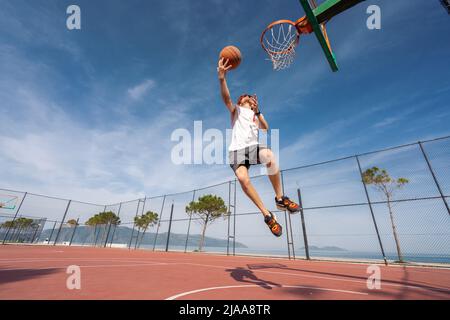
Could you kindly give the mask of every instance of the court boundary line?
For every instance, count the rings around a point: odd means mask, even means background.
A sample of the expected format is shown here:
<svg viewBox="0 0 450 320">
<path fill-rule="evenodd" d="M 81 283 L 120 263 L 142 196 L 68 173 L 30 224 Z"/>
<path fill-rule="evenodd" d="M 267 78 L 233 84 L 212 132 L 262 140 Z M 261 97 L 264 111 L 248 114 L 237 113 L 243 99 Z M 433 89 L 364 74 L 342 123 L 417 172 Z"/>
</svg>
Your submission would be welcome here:
<svg viewBox="0 0 450 320">
<path fill-rule="evenodd" d="M 163 300 L 175 300 L 181 297 L 202 292 L 210 291 L 214 290 L 233 289 L 240 288 L 261 287 L 261 285 L 237 285 L 233 286 L 228 286 L 212 287 L 194 290 L 181 293 L 171 296 Z M 270 285 L 265 285 L 272 288 L 295 288 L 308 289 L 322 291 L 326 291 L 342 293 L 347 293 L 361 295 L 369 295 L 368 293 L 364 293 L 355 291 L 343 290 L 326 288 L 316 287 L 302 286 L 282 285 L 278 286 Z"/>
<path fill-rule="evenodd" d="M 163 265 L 169 266 L 188 265 L 207 268 L 226 269 L 234 269 L 236 266 L 225 266 L 202 264 L 187 262 L 156 262 L 152 263 L 144 262 L 140 262 L 142 263 L 110 265 L 111 264 L 103 265 L 89 265 L 79 266 L 80 268 L 109 267 L 143 267 Z M 258 272 L 279 275 L 283 275 L 316 279 L 355 283 L 362 284 L 366 284 L 366 281 L 360 280 L 344 279 L 345 275 L 327 276 L 320 276 L 304 274 L 304 271 L 299 270 L 299 273 L 292 273 L 275 271 L 261 270 L 255 270 L 252 272 Z M 426 288 L 409 284 L 399 284 L 391 283 L 390 280 L 381 280 L 382 286 L 399 287 L 428 291 L 436 291 L 450 295 L 450 288 L 434 287 Z M 66 269 L 68 266 L 57 266 L 55 267 L 40 267 L 31 269 L 29 268 L 16 268 L 0 269 L 0 271 L 40 270 L 57 269 Z M 95 258 L 90 261 L 108 261 L 108 259 L 103 259 Z M 113 260 L 119 263 L 121 258 L 118 258 Z M 64 258 L 60 258 L 61 262 L 65 262 Z M 139 262 L 137 261 L 126 261 L 122 259 L 125 262 Z M 89 259 L 78 259 L 80 260 L 89 261 Z M 58 259 L 53 260 L 58 262 Z M 36 261 L 28 261 L 31 262 L 38 262 Z M 73 258 L 67 258 L 71 260 Z"/>
</svg>

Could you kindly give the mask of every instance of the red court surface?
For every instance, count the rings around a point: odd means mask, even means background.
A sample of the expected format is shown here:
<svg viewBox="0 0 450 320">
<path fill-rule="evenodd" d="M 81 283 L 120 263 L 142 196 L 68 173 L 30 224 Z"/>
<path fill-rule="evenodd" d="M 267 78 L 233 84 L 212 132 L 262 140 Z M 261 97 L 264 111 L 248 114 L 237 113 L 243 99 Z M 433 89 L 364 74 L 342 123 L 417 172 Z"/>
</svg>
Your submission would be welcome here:
<svg viewBox="0 0 450 320">
<path fill-rule="evenodd" d="M 360 299 L 450 299 L 450 268 L 440 268 L 391 266 L 379 265 L 381 272 L 381 289 L 367 289 L 367 264 L 279 259 L 238 256 L 234 257 L 218 255 L 193 253 L 154 252 L 139 250 L 69 247 L 2 245 L 0 249 L 0 299 L 138 299 L 169 300 L 173 299 L 204 300 L 270 300 L 281 299 L 285 300 Z M 67 266 L 78 265 L 81 271 L 81 290 L 68 290 L 66 284 L 68 277 Z"/>
</svg>

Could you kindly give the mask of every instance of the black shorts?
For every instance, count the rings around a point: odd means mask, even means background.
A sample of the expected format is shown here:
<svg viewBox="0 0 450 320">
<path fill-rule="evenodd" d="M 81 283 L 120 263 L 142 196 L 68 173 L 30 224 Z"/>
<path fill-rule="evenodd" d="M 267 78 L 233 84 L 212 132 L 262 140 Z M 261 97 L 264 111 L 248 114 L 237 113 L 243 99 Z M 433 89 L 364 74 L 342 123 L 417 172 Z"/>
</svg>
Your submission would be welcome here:
<svg viewBox="0 0 450 320">
<path fill-rule="evenodd" d="M 245 166 L 248 170 L 251 165 L 261 164 L 259 153 L 260 150 L 268 149 L 268 147 L 263 145 L 255 145 L 248 147 L 234 151 L 229 151 L 229 160 L 230 166 L 234 172 L 241 166 Z"/>
</svg>

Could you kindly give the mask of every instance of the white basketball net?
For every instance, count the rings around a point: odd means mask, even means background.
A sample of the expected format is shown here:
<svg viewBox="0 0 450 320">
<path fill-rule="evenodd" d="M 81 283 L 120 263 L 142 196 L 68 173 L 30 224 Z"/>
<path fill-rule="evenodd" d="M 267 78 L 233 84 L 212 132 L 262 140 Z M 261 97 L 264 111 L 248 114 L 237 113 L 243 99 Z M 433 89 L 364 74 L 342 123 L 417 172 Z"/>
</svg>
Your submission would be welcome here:
<svg viewBox="0 0 450 320">
<path fill-rule="evenodd" d="M 263 37 L 263 44 L 269 56 L 268 60 L 272 61 L 274 70 L 282 70 L 288 68 L 293 63 L 295 56 L 295 49 L 299 39 L 299 35 L 295 26 L 288 23 L 281 23 L 273 26 L 273 27 L 266 31 Z"/>
</svg>

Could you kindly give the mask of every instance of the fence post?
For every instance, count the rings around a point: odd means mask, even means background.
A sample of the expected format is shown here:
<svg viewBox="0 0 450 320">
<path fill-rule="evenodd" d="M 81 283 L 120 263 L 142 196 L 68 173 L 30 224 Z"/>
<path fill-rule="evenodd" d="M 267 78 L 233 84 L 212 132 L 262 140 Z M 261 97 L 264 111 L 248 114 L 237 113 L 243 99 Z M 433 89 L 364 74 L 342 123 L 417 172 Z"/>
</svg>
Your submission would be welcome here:
<svg viewBox="0 0 450 320">
<path fill-rule="evenodd" d="M 56 227 L 57 221 L 55 221 L 54 225 L 50 234 L 50 236 L 47 244 L 50 244 L 51 239 L 53 234 Z"/>
<path fill-rule="evenodd" d="M 20 236 L 22 232 L 23 228 L 24 227 L 20 226 L 19 227 L 17 234 L 13 234 L 12 241 L 12 242 L 16 242 L 16 243 L 20 241 Z"/>
<path fill-rule="evenodd" d="M 112 224 L 110 221 L 108 224 L 108 228 L 106 236 L 105 242 L 103 247 L 106 248 L 108 241 L 109 236 Z"/>
<path fill-rule="evenodd" d="M 232 185 L 231 179 L 228 183 L 228 192 L 229 190 L 228 197 L 228 212 L 227 231 L 227 256 L 229 255 L 229 251 L 230 235 L 231 214 L 231 183 Z"/>
<path fill-rule="evenodd" d="M 286 230 L 286 235 L 288 251 L 288 256 L 290 260 L 291 258 L 291 246 L 292 248 L 292 254 L 294 261 L 295 259 L 295 250 L 294 246 L 292 230 L 291 219 L 290 213 L 286 212 L 288 210 L 284 211 L 285 216 Z M 284 179 L 283 172 L 284 171 L 280 170 L 281 183 L 282 187 L 282 193 L 285 194 L 284 185 Z"/>
<path fill-rule="evenodd" d="M 236 212 L 237 208 L 236 193 L 237 183 L 237 179 L 234 179 L 234 203 L 233 222 L 233 256 L 235 256 L 236 238 Z"/>
<path fill-rule="evenodd" d="M 31 240 L 31 243 L 34 243 L 37 233 L 40 227 L 40 224 L 38 224 L 37 229 L 36 227 L 33 235 L 33 236 Z"/>
<path fill-rule="evenodd" d="M 96 245 L 97 234 L 98 224 L 95 224 L 94 227 L 93 237 L 92 239 L 91 246 L 93 247 L 97 246 Z"/>
<path fill-rule="evenodd" d="M 70 206 L 72 200 L 69 200 L 65 211 L 59 228 L 53 245 L 55 246 L 59 238 L 60 233 L 62 229 L 64 222 Z"/>
<path fill-rule="evenodd" d="M 187 232 L 186 240 L 185 244 L 185 248 L 184 252 L 186 253 L 187 252 L 188 238 L 189 240 L 190 229 L 192 217 L 192 215 L 189 215 L 188 229 Z M 193 190 L 193 194 L 192 201 L 195 201 L 195 198 L 196 190 Z"/>
<path fill-rule="evenodd" d="M 111 249 L 114 239 L 114 237 L 117 226 L 118 225 L 114 224 L 113 235 L 112 233 L 110 247 Z M 117 215 L 120 219 L 120 213 L 122 205 L 122 201 L 119 205 L 119 207 Z"/>
<path fill-rule="evenodd" d="M 135 226 L 135 222 L 133 219 L 133 226 L 131 235 L 128 247 L 128 249 L 131 249 L 131 246 L 134 233 L 135 228 L 136 224 Z M 141 201 L 141 199 L 138 199 L 137 204 L 136 212 L 135 217 L 137 217 L 138 216 L 139 208 Z"/>
<path fill-rule="evenodd" d="M 23 197 L 15 214 L 11 224 L 8 228 L 5 236 L 3 240 L 2 244 L 5 244 L 7 237 L 9 236 L 10 230 L 14 223 L 20 210 L 23 203 L 28 193 L 26 191 Z"/>
<path fill-rule="evenodd" d="M 229 191 L 228 196 L 228 206 L 227 217 L 228 215 L 227 224 L 227 256 L 230 255 L 230 239 L 233 239 L 233 255 L 235 255 L 235 247 L 236 227 L 235 229 L 236 221 L 236 185 L 237 181 L 236 179 L 228 181 L 228 186 Z M 231 221 L 233 218 L 233 233 L 231 236 Z M 231 197 L 231 196 L 233 193 L 233 203 Z M 232 188 L 234 188 L 233 192 Z M 233 211 L 231 209 L 232 207 Z"/>
<path fill-rule="evenodd" d="M 17 230 L 19 230 L 20 233 L 20 226 L 18 229 L 17 226 L 16 227 L 13 219 L 13 222 L 11 224 L 12 229 L 13 229 L 10 237 L 9 242 L 15 242 L 15 238 L 17 233 Z M 19 215 L 16 219 L 16 220 L 20 219 L 21 216 Z"/>
<path fill-rule="evenodd" d="M 27 242 L 33 243 L 31 241 L 33 238 L 35 233 L 34 229 L 35 229 L 33 226 L 29 226 L 27 230 L 26 241 Z"/>
<path fill-rule="evenodd" d="M 450 215 L 450 209 L 439 183 L 436 177 L 433 169 L 430 162 L 428 157 L 424 149 L 421 141 L 418 142 L 418 143 L 430 171 L 434 181 L 436 185 L 442 199 L 449 215 Z"/>
<path fill-rule="evenodd" d="M 173 215 L 174 203 L 172 203 L 171 208 L 170 218 L 169 222 L 168 233 L 167 238 L 166 247 L 165 251 L 168 252 L 170 237 L 171 231 L 172 219 Z"/>
<path fill-rule="evenodd" d="M 97 247 L 97 242 L 98 244 L 99 237 L 102 232 L 102 227 L 101 227 L 102 226 L 101 224 L 96 226 L 101 226 L 96 229 L 98 230 L 96 235 L 95 238 L 94 247 Z"/>
<path fill-rule="evenodd" d="M 143 202 L 143 204 L 141 212 L 141 217 L 144 213 L 144 212 L 146 204 L 147 197 L 145 195 Z M 140 245 L 139 238 L 139 230 L 138 232 L 138 236 L 137 236 L 134 249 L 139 249 Z M 145 235 L 145 231 L 143 229 L 142 233 L 141 238 L 142 240 Z"/>
<path fill-rule="evenodd" d="M 106 231 L 106 224 L 105 227 L 100 229 L 99 234 L 98 234 L 96 239 L 95 246 L 97 246 L 97 242 L 98 238 L 100 235 L 101 234 L 99 246 L 102 247 L 103 245 L 103 238 Z M 104 209 L 102 213 L 105 213 L 107 208 L 107 204 L 106 206 L 105 204 Z"/>
<path fill-rule="evenodd" d="M 164 195 L 161 209 L 157 229 L 155 236 L 153 248 L 153 251 L 155 251 L 156 243 L 158 235 L 161 222 L 163 213 L 163 211 L 165 203 L 166 195 Z"/>
<path fill-rule="evenodd" d="M 37 228 L 32 240 L 32 244 L 33 243 L 37 240 L 38 240 L 41 235 L 41 234 L 43 230 L 43 226 L 45 225 L 46 221 L 46 219 L 40 219 L 39 221 L 38 228 Z"/>
<path fill-rule="evenodd" d="M 304 217 L 304 213 L 302 200 L 301 195 L 300 188 L 297 189 L 298 200 L 300 208 L 300 212 L 302 228 L 302 231 L 304 243 L 305 255 L 307 260 L 310 260 L 309 249 L 308 241 L 307 237 L 306 226 Z"/>
<path fill-rule="evenodd" d="M 78 216 L 75 227 L 70 240 L 69 245 L 70 247 L 73 241 L 74 236 L 76 232 L 76 230 L 79 224 L 79 218 Z"/>
<path fill-rule="evenodd" d="M 387 265 L 388 264 L 382 243 L 377 224 L 374 214 L 371 201 L 369 195 L 366 184 L 365 185 L 363 174 L 358 156 L 356 155 L 355 157 L 357 161 L 358 166 L 361 178 L 361 181 L 363 185 L 370 210 L 372 218 L 376 232 L 381 251 L 384 261 L 385 265 Z"/>
</svg>

